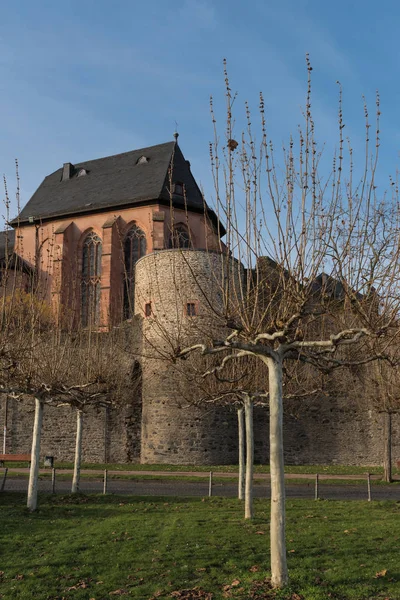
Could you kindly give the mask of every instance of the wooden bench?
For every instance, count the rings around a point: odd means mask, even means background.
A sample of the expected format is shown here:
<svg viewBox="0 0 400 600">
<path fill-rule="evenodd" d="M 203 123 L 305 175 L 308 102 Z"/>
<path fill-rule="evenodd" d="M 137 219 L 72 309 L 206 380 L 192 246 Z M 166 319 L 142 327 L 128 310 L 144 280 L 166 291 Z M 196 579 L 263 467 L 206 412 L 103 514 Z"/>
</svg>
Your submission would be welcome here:
<svg viewBox="0 0 400 600">
<path fill-rule="evenodd" d="M 31 454 L 0 454 L 0 463 L 3 467 L 4 462 L 26 462 L 30 463 L 31 461 Z"/>
</svg>

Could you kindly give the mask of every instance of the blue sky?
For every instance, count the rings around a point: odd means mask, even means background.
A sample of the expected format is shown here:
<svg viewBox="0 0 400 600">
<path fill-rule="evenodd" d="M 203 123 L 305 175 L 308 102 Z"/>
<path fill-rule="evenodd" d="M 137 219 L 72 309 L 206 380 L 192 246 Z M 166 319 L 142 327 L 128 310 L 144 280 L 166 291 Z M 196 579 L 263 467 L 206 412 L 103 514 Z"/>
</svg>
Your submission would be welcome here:
<svg viewBox="0 0 400 600">
<path fill-rule="evenodd" d="M 67 161 L 78 162 L 171 140 L 177 121 L 180 145 L 198 181 L 211 193 L 208 145 L 213 136 L 209 112 L 209 95 L 214 95 L 218 114 L 222 114 L 224 103 L 222 59 L 227 57 L 233 89 L 239 91 L 238 106 L 246 99 L 257 110 L 259 90 L 264 91 L 270 132 L 277 145 L 282 143 L 300 122 L 306 84 L 305 53 L 309 51 L 313 67 L 314 88 L 313 105 L 319 141 L 326 142 L 328 151 L 336 143 L 337 79 L 343 84 L 346 131 L 362 159 L 363 121 L 362 94 L 366 96 L 373 113 L 375 89 L 379 89 L 382 103 L 382 147 L 380 171 L 382 182 L 396 169 L 400 147 L 400 86 L 397 74 L 399 61 L 398 25 L 400 16 L 400 5 L 393 0 L 338 0 L 329 3 L 321 0 L 254 0 L 247 2 L 236 0 L 157 0 L 150 2 L 135 0 L 84 0 L 76 1 L 16 0 L 2 5 L 0 29 L 0 113 L 2 117 L 2 138 L 0 146 L 0 164 L 12 190 L 14 179 L 14 158 L 19 159 L 23 205 L 44 177 Z"/>
</svg>

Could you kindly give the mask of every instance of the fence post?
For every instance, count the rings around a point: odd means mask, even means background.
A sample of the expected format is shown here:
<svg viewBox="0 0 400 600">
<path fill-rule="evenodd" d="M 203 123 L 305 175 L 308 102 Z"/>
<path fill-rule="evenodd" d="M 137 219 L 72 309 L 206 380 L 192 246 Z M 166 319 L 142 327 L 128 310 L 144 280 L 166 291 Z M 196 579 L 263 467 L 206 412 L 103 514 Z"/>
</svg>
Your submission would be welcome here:
<svg viewBox="0 0 400 600">
<path fill-rule="evenodd" d="M 210 472 L 209 477 L 209 497 L 213 496 L 212 495 L 212 478 L 213 474 L 211 470 Z"/>
<path fill-rule="evenodd" d="M 367 473 L 367 481 L 368 497 L 368 501 L 371 501 L 371 478 L 370 473 Z"/>
<path fill-rule="evenodd" d="M 319 475 L 317 472 L 315 482 L 315 500 L 318 500 L 319 498 Z"/>
<path fill-rule="evenodd" d="M 53 466 L 52 471 L 52 493 L 55 494 L 55 490 L 56 474 L 56 470 Z"/>
<path fill-rule="evenodd" d="M 104 470 L 104 475 L 103 490 L 103 494 L 106 494 L 107 492 L 107 469 Z"/>
<path fill-rule="evenodd" d="M 6 478 L 7 478 L 8 469 L 6 466 L 4 473 L 3 480 L 1 485 L 0 492 L 3 492 L 5 487 Z"/>
</svg>

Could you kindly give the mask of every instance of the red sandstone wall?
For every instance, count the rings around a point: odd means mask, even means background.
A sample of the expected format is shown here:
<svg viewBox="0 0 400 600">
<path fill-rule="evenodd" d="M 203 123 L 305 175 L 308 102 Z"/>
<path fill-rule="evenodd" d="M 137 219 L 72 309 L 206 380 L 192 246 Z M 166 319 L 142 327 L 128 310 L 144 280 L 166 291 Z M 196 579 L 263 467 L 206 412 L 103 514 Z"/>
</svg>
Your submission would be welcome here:
<svg viewBox="0 0 400 600">
<path fill-rule="evenodd" d="M 216 248 L 218 244 L 217 238 L 201 214 L 187 213 L 183 210 L 175 209 L 171 220 L 169 207 L 152 206 L 129 208 L 117 211 L 108 210 L 102 213 L 76 216 L 72 219 L 59 219 L 38 225 L 22 225 L 17 232 L 16 250 L 30 265 L 39 267 L 43 288 L 56 313 L 61 305 L 69 307 L 78 314 L 80 310 L 80 280 L 82 245 L 87 234 L 91 231 L 96 232 L 102 240 L 101 311 L 103 325 L 120 321 L 123 284 L 122 243 L 125 235 L 133 223 L 142 229 L 146 235 L 147 253 L 168 248 L 171 221 L 175 224 L 182 223 L 189 227 L 193 246 L 197 248 Z"/>
</svg>

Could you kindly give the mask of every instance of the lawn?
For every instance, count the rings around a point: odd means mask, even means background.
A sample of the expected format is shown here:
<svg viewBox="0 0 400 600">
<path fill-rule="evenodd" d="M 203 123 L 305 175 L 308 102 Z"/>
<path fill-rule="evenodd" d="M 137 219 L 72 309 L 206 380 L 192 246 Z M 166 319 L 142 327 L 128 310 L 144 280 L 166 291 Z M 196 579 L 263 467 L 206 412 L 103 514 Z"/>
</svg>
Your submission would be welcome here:
<svg viewBox="0 0 400 600">
<path fill-rule="evenodd" d="M 214 465 L 210 466 L 196 465 L 151 464 L 117 463 L 99 464 L 101 463 L 82 463 L 82 469 L 88 469 L 116 471 L 185 471 L 199 472 L 201 473 L 213 471 L 213 473 L 223 472 L 232 473 L 238 473 L 238 465 Z M 334 465 L 289 465 L 285 464 L 285 473 L 326 474 L 339 475 L 364 475 L 368 472 L 372 474 L 383 475 L 383 468 L 379 466 Z M 254 466 L 255 473 L 269 473 L 270 465 L 262 465 L 258 464 Z M 65 462 L 55 461 L 55 465 L 57 469 L 73 468 L 73 462 Z M 400 470 L 393 467 L 393 475 L 400 475 Z M 20 465 L 26 467 L 26 463 Z"/>
<path fill-rule="evenodd" d="M 275 596 L 268 586 L 268 522 L 269 506 L 266 500 L 256 501 L 256 518 L 252 523 L 242 520 L 243 509 L 238 500 L 217 498 L 185 499 L 98 496 L 59 497 L 42 496 L 37 513 L 29 515 L 24 506 L 24 495 L 4 493 L 0 495 L 1 527 L 0 599 L 50 600 L 101 599 L 119 597 L 162 600 L 169 598 L 217 600 L 225 598 L 242 599 L 282 598 L 291 600 L 364 599 L 400 600 L 400 504 L 393 502 L 338 502 L 290 500 L 287 505 L 287 537 L 291 588 Z M 181 590 L 196 590 L 185 594 Z"/>
</svg>

